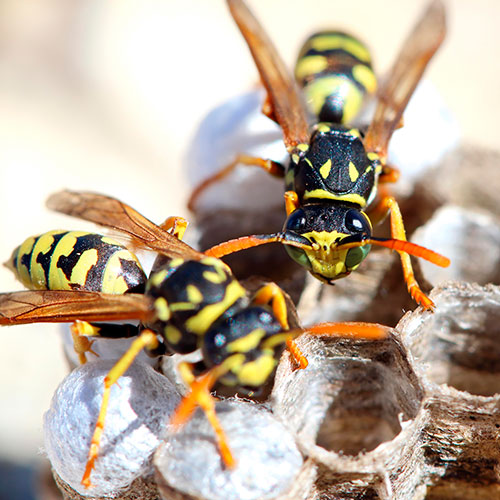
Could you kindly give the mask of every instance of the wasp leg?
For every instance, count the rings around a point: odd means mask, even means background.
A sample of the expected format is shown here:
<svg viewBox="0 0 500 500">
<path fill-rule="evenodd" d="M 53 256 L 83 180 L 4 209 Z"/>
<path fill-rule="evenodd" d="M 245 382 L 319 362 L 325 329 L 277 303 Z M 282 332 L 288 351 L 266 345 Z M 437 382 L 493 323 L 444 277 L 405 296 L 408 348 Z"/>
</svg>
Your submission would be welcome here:
<svg viewBox="0 0 500 500">
<path fill-rule="evenodd" d="M 324 323 L 320 323 L 304 329 L 304 332 L 311 335 L 322 336 L 322 335 L 343 338 L 347 338 L 373 340 L 378 340 L 386 338 L 388 335 L 389 327 L 384 326 L 373 323 L 357 322 L 326 322 Z"/>
<path fill-rule="evenodd" d="M 228 468 L 232 468 L 237 464 L 229 447 L 226 435 L 217 417 L 215 410 L 215 403 L 216 399 L 210 394 L 210 391 L 219 377 L 229 370 L 222 365 L 214 367 L 204 374 L 198 377 L 194 377 L 191 365 L 182 362 L 179 368 L 182 376 L 190 388 L 190 392 L 185 396 L 177 408 L 170 422 L 173 427 L 177 428 L 185 423 L 192 415 L 197 406 L 200 406 L 204 412 L 216 435 L 217 445 L 224 463 Z"/>
<path fill-rule="evenodd" d="M 93 436 L 92 437 L 87 462 L 81 483 L 87 488 L 92 486 L 90 476 L 93 469 L 95 461 L 98 457 L 100 443 L 104 428 L 106 414 L 109 402 L 110 391 L 112 387 L 126 371 L 143 348 L 149 348 L 154 349 L 158 342 L 156 334 L 149 330 L 144 330 L 133 342 L 127 351 L 112 368 L 108 373 L 104 379 L 104 388 L 101 405 Z"/>
<path fill-rule="evenodd" d="M 275 316 L 277 318 L 284 330 L 289 330 L 285 298 L 280 287 L 274 283 L 268 283 L 259 289 L 256 293 L 253 300 L 257 304 L 271 304 L 272 309 Z M 307 359 L 303 354 L 293 338 L 288 338 L 286 342 L 288 350 L 289 350 L 295 362 L 300 369 L 305 369 L 308 365 Z"/>
<path fill-rule="evenodd" d="M 130 324 L 94 323 L 90 323 L 86 321 L 77 320 L 70 326 L 73 342 L 73 348 L 78 355 L 80 364 L 85 364 L 87 361 L 86 353 L 90 353 L 98 357 L 100 356 L 91 348 L 96 339 L 91 340 L 87 337 L 114 338 L 130 338 L 138 335 L 138 326 Z"/>
<path fill-rule="evenodd" d="M 286 214 L 289 215 L 298 208 L 300 204 L 299 201 L 297 193 L 294 191 L 286 191 L 284 195 L 285 201 Z"/>
<path fill-rule="evenodd" d="M 192 192 L 187 204 L 189 210 L 194 211 L 194 207 L 197 200 L 203 191 L 210 186 L 220 181 L 232 172 L 238 164 L 249 166 L 257 166 L 263 169 L 273 176 L 279 177 L 283 177 L 285 172 L 284 166 L 280 163 L 269 159 L 264 159 L 243 154 L 239 154 L 234 161 L 211 176 L 198 185 Z"/>
<path fill-rule="evenodd" d="M 186 229 L 188 225 L 188 221 L 184 218 L 179 216 L 170 216 L 159 226 L 163 229 L 167 231 L 171 231 L 171 234 L 177 238 L 177 239 L 182 240 Z"/>
<path fill-rule="evenodd" d="M 378 182 L 381 183 L 394 183 L 399 179 L 400 175 L 400 170 L 395 167 L 387 164 L 383 166 L 382 172 L 379 177 Z"/>
<path fill-rule="evenodd" d="M 410 296 L 420 305 L 426 309 L 430 310 L 434 310 L 434 304 L 430 298 L 421 290 L 415 278 L 409 254 L 403 251 L 399 251 L 404 277 Z M 390 213 L 391 232 L 392 238 L 406 241 L 406 234 L 401 213 L 397 202 L 393 196 L 386 196 L 380 200 L 379 204 L 375 209 L 374 214 L 377 215 L 383 212 Z"/>
</svg>

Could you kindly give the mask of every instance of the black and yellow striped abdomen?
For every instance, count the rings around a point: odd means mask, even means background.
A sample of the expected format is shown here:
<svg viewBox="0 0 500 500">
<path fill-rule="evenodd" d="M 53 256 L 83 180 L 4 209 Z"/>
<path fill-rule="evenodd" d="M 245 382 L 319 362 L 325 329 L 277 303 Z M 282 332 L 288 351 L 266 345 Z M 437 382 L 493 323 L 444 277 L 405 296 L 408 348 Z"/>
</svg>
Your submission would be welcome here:
<svg viewBox="0 0 500 500">
<path fill-rule="evenodd" d="M 295 69 L 295 76 L 304 93 L 309 112 L 316 117 L 318 121 L 336 123 L 349 123 L 359 112 L 365 95 L 374 93 L 377 86 L 376 79 L 372 69 L 370 53 L 364 44 L 357 39 L 345 33 L 337 31 L 321 31 L 308 38 L 301 49 Z"/>
<path fill-rule="evenodd" d="M 128 292 L 141 292 L 145 288 L 146 276 L 136 257 L 122 245 L 107 237 L 93 233 L 77 231 L 54 230 L 28 239 L 15 249 L 8 264 L 22 283 L 29 289 L 47 290 L 83 290 L 101 292 L 112 294 L 122 294 Z"/>
</svg>

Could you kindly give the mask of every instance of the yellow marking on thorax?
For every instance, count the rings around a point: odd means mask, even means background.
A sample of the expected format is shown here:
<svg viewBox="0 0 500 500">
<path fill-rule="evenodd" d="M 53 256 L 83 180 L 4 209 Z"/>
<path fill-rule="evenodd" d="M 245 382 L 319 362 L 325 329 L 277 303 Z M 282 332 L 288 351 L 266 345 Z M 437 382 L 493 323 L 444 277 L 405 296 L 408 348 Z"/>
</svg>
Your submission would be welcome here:
<svg viewBox="0 0 500 500">
<path fill-rule="evenodd" d="M 377 81 L 374 73 L 371 68 L 363 64 L 357 64 L 352 69 L 352 73 L 355 80 L 361 84 L 366 90 L 370 94 L 376 93 L 377 85 Z"/>
<path fill-rule="evenodd" d="M 176 327 L 172 325 L 168 324 L 164 329 L 164 334 L 167 340 L 170 344 L 175 345 L 179 343 L 182 337 L 182 332 Z"/>
<path fill-rule="evenodd" d="M 300 160 L 299 156 L 295 153 L 294 152 L 291 156 L 293 163 L 298 164 Z"/>
<path fill-rule="evenodd" d="M 197 309 L 197 304 L 190 302 L 173 302 L 169 304 L 170 312 L 187 311 Z"/>
<path fill-rule="evenodd" d="M 295 147 L 299 150 L 303 152 L 304 152 L 308 151 L 309 147 L 309 145 L 304 143 L 300 143 Z"/>
<path fill-rule="evenodd" d="M 295 78 L 300 81 L 300 80 L 311 75 L 314 75 L 323 71 L 328 68 L 328 61 L 326 57 L 322 55 L 312 55 L 308 56 L 304 56 L 298 60 L 295 69 Z"/>
<path fill-rule="evenodd" d="M 164 269 L 157 272 L 150 276 L 149 281 L 150 286 L 152 286 L 159 287 L 162 283 L 168 274 L 168 270 Z"/>
<path fill-rule="evenodd" d="M 361 135 L 359 129 L 353 128 L 349 130 L 348 133 L 350 135 L 358 138 L 361 139 Z"/>
<path fill-rule="evenodd" d="M 201 260 L 201 263 L 208 266 L 212 266 L 215 270 L 207 270 L 202 273 L 203 278 L 212 283 L 216 284 L 220 284 L 225 282 L 228 278 L 228 274 L 230 274 L 230 270 L 223 262 L 218 259 L 214 258 L 205 258 Z"/>
<path fill-rule="evenodd" d="M 201 303 L 203 300 L 203 295 L 201 292 L 195 285 L 189 284 L 186 288 L 187 298 L 188 296 L 188 301 L 192 303 L 197 304 Z"/>
<path fill-rule="evenodd" d="M 295 172 L 294 172 L 293 168 L 289 168 L 291 169 L 288 169 L 285 175 L 285 185 L 287 185 L 287 186 L 292 184 L 295 176 Z"/>
<path fill-rule="evenodd" d="M 326 180 L 328 177 L 330 173 L 332 165 L 332 163 L 331 159 L 328 159 L 319 169 L 320 174 L 322 178 Z"/>
<path fill-rule="evenodd" d="M 217 318 L 218 318 L 232 305 L 246 294 L 245 290 L 235 279 L 225 288 L 225 294 L 222 300 L 216 303 L 205 306 L 194 316 L 190 318 L 186 321 L 186 329 L 198 335 L 205 333 L 211 326 Z"/>
<path fill-rule="evenodd" d="M 329 159 L 319 167 L 319 172 L 323 178 L 323 179 L 327 179 L 330 174 L 330 172 L 332 168 L 332 161 L 333 160 Z"/>
<path fill-rule="evenodd" d="M 318 51 L 325 51 L 329 50 L 342 49 L 352 55 L 359 60 L 367 63 L 371 63 L 371 57 L 367 48 L 360 42 L 354 39 L 346 37 L 340 34 L 325 34 L 316 36 L 309 40 L 306 46 L 317 50 Z"/>
<path fill-rule="evenodd" d="M 344 201 L 352 203 L 358 205 L 362 207 L 366 206 L 366 200 L 360 195 L 355 193 L 351 193 L 340 195 L 336 195 L 328 191 L 320 189 L 309 191 L 305 191 L 303 198 L 304 200 L 313 199 L 328 199 L 333 200 Z"/>
<path fill-rule="evenodd" d="M 325 133 L 330 132 L 331 128 L 328 124 L 324 123 L 320 122 L 322 123 L 318 123 L 315 128 L 320 132 L 321 132 Z"/>
<path fill-rule="evenodd" d="M 359 172 L 356 167 L 352 161 L 350 161 L 349 164 L 349 176 L 352 183 L 356 182 L 356 181 L 359 177 Z"/>
<path fill-rule="evenodd" d="M 367 152 L 367 158 L 371 161 L 375 161 L 380 159 L 379 155 L 377 153 L 373 152 Z"/>
<path fill-rule="evenodd" d="M 169 320 L 171 317 L 171 313 L 168 304 L 167 300 L 163 297 L 158 297 L 154 302 L 155 311 L 156 315 L 160 320 L 165 322 Z"/>
<path fill-rule="evenodd" d="M 272 354 L 273 353 L 264 353 L 253 361 L 243 363 L 237 373 L 238 380 L 240 384 L 250 386 L 257 387 L 264 384 L 273 372 L 277 364 L 277 362 Z"/>
<path fill-rule="evenodd" d="M 181 266 L 185 261 L 184 259 L 180 258 L 175 258 L 168 262 L 169 269 L 170 268 L 175 268 Z"/>
<path fill-rule="evenodd" d="M 226 349 L 228 352 L 233 353 L 242 352 L 242 353 L 250 351 L 258 346 L 261 339 L 264 337 L 265 333 L 264 329 L 258 328 L 247 334 L 243 337 L 237 339 L 227 344 Z"/>
<path fill-rule="evenodd" d="M 288 338 L 291 338 L 292 336 L 289 332 L 285 331 L 285 332 L 274 334 L 262 342 L 261 347 L 264 349 L 273 349 L 277 346 L 281 344 L 285 344 Z"/>
</svg>

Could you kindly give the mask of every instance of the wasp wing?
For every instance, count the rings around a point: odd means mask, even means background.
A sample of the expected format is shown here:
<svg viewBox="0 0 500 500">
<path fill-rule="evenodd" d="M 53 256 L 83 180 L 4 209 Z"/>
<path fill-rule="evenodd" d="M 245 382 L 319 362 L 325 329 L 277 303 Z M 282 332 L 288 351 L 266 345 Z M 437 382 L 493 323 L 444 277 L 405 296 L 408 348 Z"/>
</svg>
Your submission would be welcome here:
<svg viewBox="0 0 500 500">
<path fill-rule="evenodd" d="M 300 143 L 309 143 L 309 129 L 306 117 L 306 112 L 295 81 L 291 76 L 273 44 L 257 20 L 242 0 L 228 0 L 228 5 L 231 13 L 246 41 L 267 92 L 267 103 L 271 108 L 266 114 L 274 119 L 282 128 L 285 146 L 289 149 Z"/>
<path fill-rule="evenodd" d="M 151 317 L 152 305 L 150 300 L 142 294 L 111 295 L 97 292 L 75 291 L 68 290 L 64 291 L 39 291 L 24 291 L 0 294 L 0 325 L 10 325 L 45 322 L 71 322 L 77 320 L 95 321 L 136 320 L 144 321 Z"/>
<path fill-rule="evenodd" d="M 81 192 L 61 191 L 50 196 L 46 203 L 50 209 L 96 223 L 100 225 L 121 231 L 129 235 L 134 243 L 143 246 L 172 258 L 179 258 L 194 260 L 199 260 L 205 256 L 198 252 L 148 219 L 126 204 L 112 197 L 88 192 Z"/>
<path fill-rule="evenodd" d="M 364 142 L 367 150 L 377 152 L 381 157 L 386 158 L 389 140 L 400 122 L 403 113 L 413 93 L 425 70 L 428 63 L 443 41 L 446 31 L 445 9 L 441 0 L 435 0 L 430 4 L 405 42 L 387 78 L 379 92 L 379 102 L 373 119 L 366 134 Z"/>
</svg>

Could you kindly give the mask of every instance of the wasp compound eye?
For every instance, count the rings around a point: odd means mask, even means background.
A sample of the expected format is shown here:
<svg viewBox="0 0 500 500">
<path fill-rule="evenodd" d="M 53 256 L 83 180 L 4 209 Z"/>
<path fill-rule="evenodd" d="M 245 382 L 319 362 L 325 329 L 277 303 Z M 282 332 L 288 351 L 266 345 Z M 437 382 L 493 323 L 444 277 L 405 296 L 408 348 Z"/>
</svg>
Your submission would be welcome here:
<svg viewBox="0 0 500 500">
<path fill-rule="evenodd" d="M 369 220 L 362 212 L 352 209 L 346 212 L 345 219 L 345 226 L 347 230 L 350 234 L 355 234 L 364 233 L 367 237 L 371 237 L 371 226 Z"/>
<path fill-rule="evenodd" d="M 293 231 L 299 234 L 303 233 L 307 224 L 307 219 L 305 211 L 301 208 L 299 208 L 292 212 L 288 217 L 285 224 L 285 230 Z"/>
</svg>

